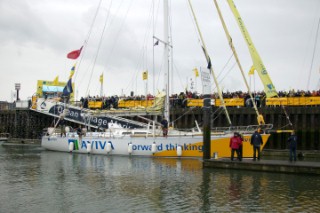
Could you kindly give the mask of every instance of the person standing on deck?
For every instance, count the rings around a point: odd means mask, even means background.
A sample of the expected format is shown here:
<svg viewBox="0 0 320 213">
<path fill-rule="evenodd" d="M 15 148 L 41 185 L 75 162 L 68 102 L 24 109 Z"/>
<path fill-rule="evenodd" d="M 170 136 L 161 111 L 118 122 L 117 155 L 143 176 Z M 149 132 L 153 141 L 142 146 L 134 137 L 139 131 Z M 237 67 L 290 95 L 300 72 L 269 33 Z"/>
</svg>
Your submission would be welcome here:
<svg viewBox="0 0 320 213">
<path fill-rule="evenodd" d="M 241 145 L 242 147 L 242 141 L 240 135 L 236 132 L 235 132 L 233 137 L 230 138 L 230 142 L 229 146 L 231 149 L 231 161 L 233 161 L 234 156 L 234 152 L 238 153 L 237 154 L 237 158 L 239 159 L 240 162 L 242 160 L 240 150 Z"/>
<path fill-rule="evenodd" d="M 251 139 L 251 145 L 253 145 L 253 160 L 255 161 L 257 157 L 258 159 L 259 161 L 260 159 L 260 147 L 263 143 L 262 136 L 261 138 L 260 132 L 260 128 L 259 128 L 252 134 Z"/>
<path fill-rule="evenodd" d="M 77 133 L 80 138 L 82 135 L 82 126 L 80 124 L 79 127 L 77 129 Z"/>
<path fill-rule="evenodd" d="M 161 122 L 161 124 L 164 138 L 165 137 L 167 137 L 168 131 L 168 122 L 164 117 Z"/>
<path fill-rule="evenodd" d="M 60 131 L 61 137 L 66 137 L 66 132 L 65 127 L 66 129 L 66 124 L 64 118 L 62 117 L 59 122 L 60 127 Z"/>
<path fill-rule="evenodd" d="M 289 160 L 292 161 L 292 160 L 296 161 L 296 157 L 297 141 L 297 135 L 296 137 L 294 130 L 293 132 L 292 130 L 291 135 L 288 139 L 287 141 L 288 143 L 290 152 L 290 156 Z"/>
</svg>

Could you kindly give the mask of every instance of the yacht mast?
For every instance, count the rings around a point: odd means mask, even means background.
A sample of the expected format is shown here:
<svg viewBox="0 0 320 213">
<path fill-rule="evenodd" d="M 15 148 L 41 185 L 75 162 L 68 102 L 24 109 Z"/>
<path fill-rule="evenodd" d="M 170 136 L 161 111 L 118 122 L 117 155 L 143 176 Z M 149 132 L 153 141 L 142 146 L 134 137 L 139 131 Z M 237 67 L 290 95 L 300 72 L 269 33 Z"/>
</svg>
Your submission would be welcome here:
<svg viewBox="0 0 320 213">
<path fill-rule="evenodd" d="M 239 13 L 233 1 L 234 0 L 227 0 L 227 2 L 237 22 L 245 41 L 247 44 L 253 63 L 253 65 L 259 76 L 264 86 L 264 90 L 267 98 L 275 96 L 279 98 L 278 94 L 273 84 L 263 63 L 261 58 L 256 49 L 249 34 Z M 281 105 L 288 121 L 290 126 L 294 126 L 293 125 L 287 112 L 284 106 L 285 105 Z"/>
<path fill-rule="evenodd" d="M 222 95 L 221 89 L 220 89 L 218 81 L 213 69 L 211 65 L 211 63 L 209 55 L 207 51 L 206 44 L 205 46 L 204 40 L 197 21 L 192 5 L 190 0 L 188 0 L 195 22 L 197 28 L 201 41 L 204 53 L 208 63 L 208 69 L 210 69 L 210 71 L 213 77 L 214 81 L 215 82 L 218 93 L 221 103 L 221 104 L 223 108 L 228 121 L 229 125 L 233 125 L 232 124 L 228 111 L 227 111 L 225 103 L 223 98 Z"/>
<path fill-rule="evenodd" d="M 239 60 L 237 53 L 233 44 L 232 39 L 224 21 L 221 11 L 218 5 L 217 0 L 214 0 L 215 5 L 217 10 L 222 24 L 230 47 L 232 51 L 237 63 L 242 75 L 244 81 L 248 91 L 253 104 L 254 109 L 257 115 L 258 124 L 264 124 L 264 119 L 260 119 L 262 115 L 260 115 L 255 102 L 253 98 L 252 93 L 246 78 L 242 67 Z"/>
<path fill-rule="evenodd" d="M 169 108 L 169 63 L 169 56 L 170 46 L 168 42 L 169 42 L 169 32 L 168 5 L 168 0 L 163 0 L 164 12 L 164 30 L 163 28 L 164 34 L 164 41 L 163 39 L 164 47 L 164 88 L 166 95 L 164 111 L 164 116 L 166 120 L 170 123 Z"/>
<path fill-rule="evenodd" d="M 278 96 L 278 94 L 273 83 L 272 83 L 271 79 L 257 50 L 254 45 L 252 40 L 236 7 L 233 1 L 234 0 L 227 0 L 227 2 L 234 16 L 242 34 L 247 45 L 253 62 L 253 65 L 259 76 L 263 84 L 265 93 L 267 98 L 271 97 Z"/>
</svg>

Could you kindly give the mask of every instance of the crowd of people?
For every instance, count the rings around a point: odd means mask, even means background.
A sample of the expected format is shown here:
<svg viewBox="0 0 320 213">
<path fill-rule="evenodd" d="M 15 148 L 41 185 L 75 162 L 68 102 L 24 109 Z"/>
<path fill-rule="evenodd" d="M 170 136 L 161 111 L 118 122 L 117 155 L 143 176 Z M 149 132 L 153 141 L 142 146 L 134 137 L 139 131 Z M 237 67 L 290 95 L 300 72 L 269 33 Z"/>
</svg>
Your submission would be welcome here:
<svg viewBox="0 0 320 213">
<path fill-rule="evenodd" d="M 150 94 L 146 95 L 148 96 L 143 95 L 117 96 L 118 95 L 107 97 L 91 96 L 84 98 L 82 97 L 80 100 L 83 108 L 89 108 L 88 101 L 102 101 L 102 109 L 118 108 L 118 104 L 119 100 L 129 101 L 132 100 L 138 101 L 143 100 L 153 100 L 154 96 Z M 186 91 L 184 92 L 177 93 L 170 96 L 170 103 L 171 107 L 178 108 L 187 108 L 187 99 L 203 99 L 203 95 L 196 92 Z M 278 94 L 279 97 L 313 97 L 320 96 L 320 89 L 318 90 L 309 91 L 301 90 L 279 91 Z M 222 93 L 223 98 L 244 98 L 245 106 L 252 107 L 253 105 L 252 101 L 248 92 L 238 91 L 231 92 L 227 91 Z M 266 96 L 263 91 L 259 91 L 252 94 L 257 107 L 265 106 Z M 219 97 L 217 93 L 211 95 L 211 99 L 218 99 Z"/>
<path fill-rule="evenodd" d="M 85 108 L 89 108 L 89 102 L 92 101 L 96 102 L 98 101 L 100 102 L 101 100 L 102 104 L 101 109 L 110 109 L 112 108 L 117 109 L 118 107 L 118 105 L 119 97 L 115 95 L 115 96 L 108 97 L 104 97 L 94 96 L 93 97 L 89 96 L 85 98 L 81 97 L 80 102 L 82 107 Z"/>
</svg>

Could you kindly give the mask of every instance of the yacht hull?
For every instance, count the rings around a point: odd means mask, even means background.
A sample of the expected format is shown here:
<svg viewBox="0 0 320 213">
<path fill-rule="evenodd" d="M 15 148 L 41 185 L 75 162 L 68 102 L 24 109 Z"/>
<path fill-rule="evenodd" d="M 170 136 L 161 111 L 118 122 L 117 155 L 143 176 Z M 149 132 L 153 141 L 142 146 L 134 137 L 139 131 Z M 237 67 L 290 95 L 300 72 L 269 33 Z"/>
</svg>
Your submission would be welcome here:
<svg viewBox="0 0 320 213">
<path fill-rule="evenodd" d="M 159 137 L 135 136 L 107 137 L 92 136 L 88 135 L 80 137 L 69 135 L 65 137 L 55 136 L 43 136 L 42 141 L 42 147 L 48 150 L 65 152 L 82 153 L 109 155 L 136 156 L 165 157 L 203 157 L 203 135 L 191 136 L 177 136 Z M 211 136 L 211 157 L 215 156 L 222 157 L 230 157 L 231 153 L 229 143 L 231 135 Z M 250 143 L 251 135 L 244 135 L 243 148 L 243 157 L 248 158 L 253 158 L 253 149 Z M 262 150 L 267 142 L 270 134 L 262 134 L 263 142 L 261 149 Z"/>
</svg>

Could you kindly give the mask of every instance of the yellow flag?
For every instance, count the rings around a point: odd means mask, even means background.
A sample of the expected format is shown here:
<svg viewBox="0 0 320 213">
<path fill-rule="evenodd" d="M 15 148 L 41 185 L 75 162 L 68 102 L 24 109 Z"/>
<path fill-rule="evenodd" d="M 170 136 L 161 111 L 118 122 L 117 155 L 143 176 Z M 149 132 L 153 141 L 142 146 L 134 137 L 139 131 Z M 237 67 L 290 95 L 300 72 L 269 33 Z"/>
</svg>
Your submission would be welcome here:
<svg viewBox="0 0 320 213">
<path fill-rule="evenodd" d="M 231 10 L 232 11 L 240 29 L 249 49 L 250 54 L 253 62 L 253 65 L 259 76 L 264 86 L 264 90 L 266 94 L 267 97 L 273 97 L 278 95 L 274 86 L 263 63 L 261 58 L 256 49 L 246 28 L 242 19 L 241 18 L 239 13 L 233 1 L 234 0 L 227 0 Z"/>
<path fill-rule="evenodd" d="M 147 80 L 148 78 L 148 71 L 144 71 L 142 75 L 143 80 Z"/>
<path fill-rule="evenodd" d="M 71 69 L 69 79 L 72 78 L 75 72 L 76 63 L 75 65 L 74 63 L 74 65 Z"/>
<path fill-rule="evenodd" d="M 53 80 L 53 84 L 54 86 L 58 85 L 59 81 L 59 76 L 55 76 L 57 77 Z"/>
<path fill-rule="evenodd" d="M 250 75 L 254 75 L 254 71 L 255 69 L 253 65 L 252 66 L 249 71 L 248 74 Z"/>
<path fill-rule="evenodd" d="M 103 83 L 103 72 L 100 76 L 100 79 L 99 80 L 102 85 Z"/>
<path fill-rule="evenodd" d="M 199 72 L 197 68 L 194 68 L 193 70 L 195 74 L 195 77 L 199 77 Z"/>
</svg>

